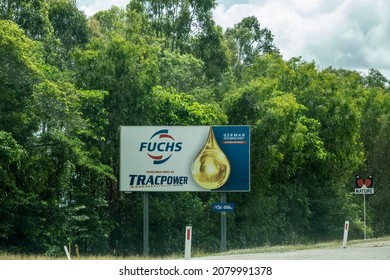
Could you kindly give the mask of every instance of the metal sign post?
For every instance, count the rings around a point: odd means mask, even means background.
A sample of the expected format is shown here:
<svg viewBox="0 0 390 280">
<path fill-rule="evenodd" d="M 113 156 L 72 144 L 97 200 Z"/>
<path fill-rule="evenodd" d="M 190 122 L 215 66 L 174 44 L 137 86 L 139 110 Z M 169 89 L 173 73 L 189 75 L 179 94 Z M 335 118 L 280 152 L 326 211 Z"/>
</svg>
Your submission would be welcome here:
<svg viewBox="0 0 390 280">
<path fill-rule="evenodd" d="M 227 222 L 226 213 L 227 212 L 223 211 L 221 213 L 221 250 L 222 252 L 226 251 L 227 235 Z M 226 193 L 221 193 L 221 203 L 226 203 Z"/>
<path fill-rule="evenodd" d="M 148 192 L 144 192 L 143 195 L 144 204 L 143 213 L 143 248 L 144 256 L 149 256 L 149 194 Z"/>
<path fill-rule="evenodd" d="M 364 240 L 366 240 L 366 194 L 364 193 L 363 197 L 364 195 Z"/>
<path fill-rule="evenodd" d="M 221 193 L 221 202 L 219 203 L 213 203 L 212 206 L 212 211 L 221 213 L 221 250 L 222 252 L 226 251 L 227 245 L 226 247 L 227 241 L 227 218 L 226 213 L 229 212 L 234 212 L 235 210 L 235 204 L 232 202 L 226 202 L 226 198 L 227 194 L 225 193 Z"/>
</svg>

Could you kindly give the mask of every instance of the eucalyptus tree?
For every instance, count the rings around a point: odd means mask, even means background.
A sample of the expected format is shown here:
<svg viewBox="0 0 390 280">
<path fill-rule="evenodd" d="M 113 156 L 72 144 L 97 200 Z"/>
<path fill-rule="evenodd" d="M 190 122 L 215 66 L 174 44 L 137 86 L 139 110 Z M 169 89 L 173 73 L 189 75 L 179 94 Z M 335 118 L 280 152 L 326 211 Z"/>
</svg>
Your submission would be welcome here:
<svg viewBox="0 0 390 280">
<path fill-rule="evenodd" d="M 273 35 L 270 30 L 261 27 L 257 18 L 253 16 L 243 18 L 240 22 L 235 24 L 232 28 L 227 28 L 224 35 L 225 35 L 227 43 L 231 51 L 231 65 L 236 76 L 241 77 L 243 70 L 247 67 L 253 64 L 256 58 L 265 54 L 278 53 L 278 50 L 274 44 L 273 39 Z"/>
<path fill-rule="evenodd" d="M 65 50 L 69 52 L 76 47 L 85 45 L 89 40 L 90 36 L 88 26 L 88 21 L 86 16 L 83 12 L 78 9 L 76 0 L 50 0 L 48 10 L 48 17 L 50 22 L 53 29 L 54 36 L 59 39 L 61 43 Z"/>
<path fill-rule="evenodd" d="M 217 26 L 213 18 L 212 11 L 217 5 L 215 0 L 198 1 L 192 0 L 174 0 L 166 1 L 144 0 L 134 0 L 129 3 L 127 9 L 143 15 L 145 25 L 144 29 L 162 42 L 161 47 L 171 52 L 176 51 L 181 54 L 190 54 L 203 62 L 203 71 L 207 79 L 214 82 L 220 82 L 222 73 L 226 71 L 228 67 L 227 48 L 221 28 Z"/>
<path fill-rule="evenodd" d="M 189 49 L 191 41 L 190 42 L 191 37 L 202 32 L 212 19 L 211 10 L 216 7 L 216 1 L 214 0 L 199 1 L 191 0 L 171 0 L 167 1 L 145 0 L 133 0 L 128 4 L 128 9 L 135 10 L 139 13 L 143 14 L 146 18 L 151 30 L 157 38 L 164 40 L 164 46 L 171 51 L 178 50 L 182 52 Z"/>
<path fill-rule="evenodd" d="M 231 46 L 236 50 L 237 55 L 237 59 L 239 63 L 243 63 L 247 65 L 251 65 L 256 57 L 264 54 L 269 53 L 278 52 L 278 50 L 274 44 L 273 39 L 273 35 L 269 29 L 265 28 L 261 28 L 260 24 L 257 18 L 253 16 L 243 18 L 238 24 L 237 22 L 234 27 L 226 29 L 225 36 L 235 45 Z"/>
</svg>

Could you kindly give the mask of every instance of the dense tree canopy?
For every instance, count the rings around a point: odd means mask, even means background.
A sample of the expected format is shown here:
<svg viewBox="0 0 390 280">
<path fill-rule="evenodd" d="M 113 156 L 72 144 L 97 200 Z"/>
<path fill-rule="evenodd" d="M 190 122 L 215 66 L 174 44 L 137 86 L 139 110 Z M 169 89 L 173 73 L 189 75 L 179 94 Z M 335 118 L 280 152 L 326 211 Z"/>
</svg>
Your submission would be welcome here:
<svg viewBox="0 0 390 280">
<path fill-rule="evenodd" d="M 362 197 L 354 194 L 354 175 L 374 175 L 375 194 L 367 198 L 368 234 L 372 237 L 390 234 L 390 157 L 390 81 L 375 68 L 364 74 L 350 70 L 329 68 L 320 70 L 315 63 L 296 58 L 285 61 L 274 44 L 271 30 L 262 27 L 256 17 L 245 18 L 225 31 L 211 18 L 216 1 L 155 1 L 131 0 L 125 9 L 114 7 L 87 18 L 73 0 L 4 1 L 0 4 L 0 250 L 55 255 L 68 243 L 78 244 L 82 254 L 142 254 L 142 194 L 124 194 L 119 192 L 119 129 L 121 125 L 251 125 L 251 191 L 247 193 L 228 193 L 228 199 L 237 203 L 236 211 L 228 215 L 228 248 L 243 248 L 273 244 L 320 241 L 340 238 L 345 220 L 351 221 L 351 238 L 363 238 L 363 220 Z M 153 193 L 151 197 L 150 238 L 151 253 L 159 255 L 183 251 L 181 236 L 185 225 L 192 224 L 194 231 L 194 246 L 198 249 L 211 252 L 219 250 L 219 217 L 210 210 L 212 203 L 219 200 L 218 194 L 198 193 Z"/>
</svg>

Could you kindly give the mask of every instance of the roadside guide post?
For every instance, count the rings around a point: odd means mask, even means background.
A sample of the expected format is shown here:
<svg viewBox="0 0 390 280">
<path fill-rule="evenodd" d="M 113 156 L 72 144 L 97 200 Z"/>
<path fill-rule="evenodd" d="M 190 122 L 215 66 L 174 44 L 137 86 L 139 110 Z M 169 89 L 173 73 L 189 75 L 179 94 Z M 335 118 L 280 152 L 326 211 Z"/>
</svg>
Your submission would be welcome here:
<svg viewBox="0 0 390 280">
<path fill-rule="evenodd" d="M 348 233 L 349 227 L 349 221 L 345 221 L 344 230 L 343 244 L 343 248 L 346 248 L 347 244 Z"/>
<path fill-rule="evenodd" d="M 191 255 L 192 231 L 192 226 L 186 226 L 185 243 L 185 259 L 187 260 L 191 259 Z"/>
</svg>

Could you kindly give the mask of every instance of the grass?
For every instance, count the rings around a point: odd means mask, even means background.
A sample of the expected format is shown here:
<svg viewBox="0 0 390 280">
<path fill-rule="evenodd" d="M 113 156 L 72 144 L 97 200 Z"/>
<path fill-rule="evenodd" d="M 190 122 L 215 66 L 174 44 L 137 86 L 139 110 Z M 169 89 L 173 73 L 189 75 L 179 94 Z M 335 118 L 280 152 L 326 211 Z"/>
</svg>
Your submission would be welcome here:
<svg viewBox="0 0 390 280">
<path fill-rule="evenodd" d="M 222 253 L 226 255 L 251 254 L 275 252 L 278 253 L 301 250 L 324 248 L 336 248 L 341 246 L 341 240 L 321 243 L 288 245 L 272 246 L 266 246 L 253 248 L 232 250 Z M 163 260 L 182 259 L 184 256 L 184 251 L 183 254 L 175 254 L 167 256 L 152 256 L 148 257 L 142 256 L 130 256 L 122 257 L 124 256 L 101 255 L 80 256 L 80 260 Z M 64 252 L 64 256 L 57 257 L 41 255 L 17 254 L 4 252 L 0 252 L 0 260 L 67 260 Z M 389 236 L 379 238 L 362 240 L 354 240 L 348 241 L 348 246 L 360 246 L 364 244 L 385 242 L 390 241 L 390 236 Z M 191 257 L 205 257 L 211 254 L 200 251 L 194 251 Z M 220 255 L 220 253 L 211 255 Z M 73 256 L 72 259 L 78 259 Z"/>
</svg>

